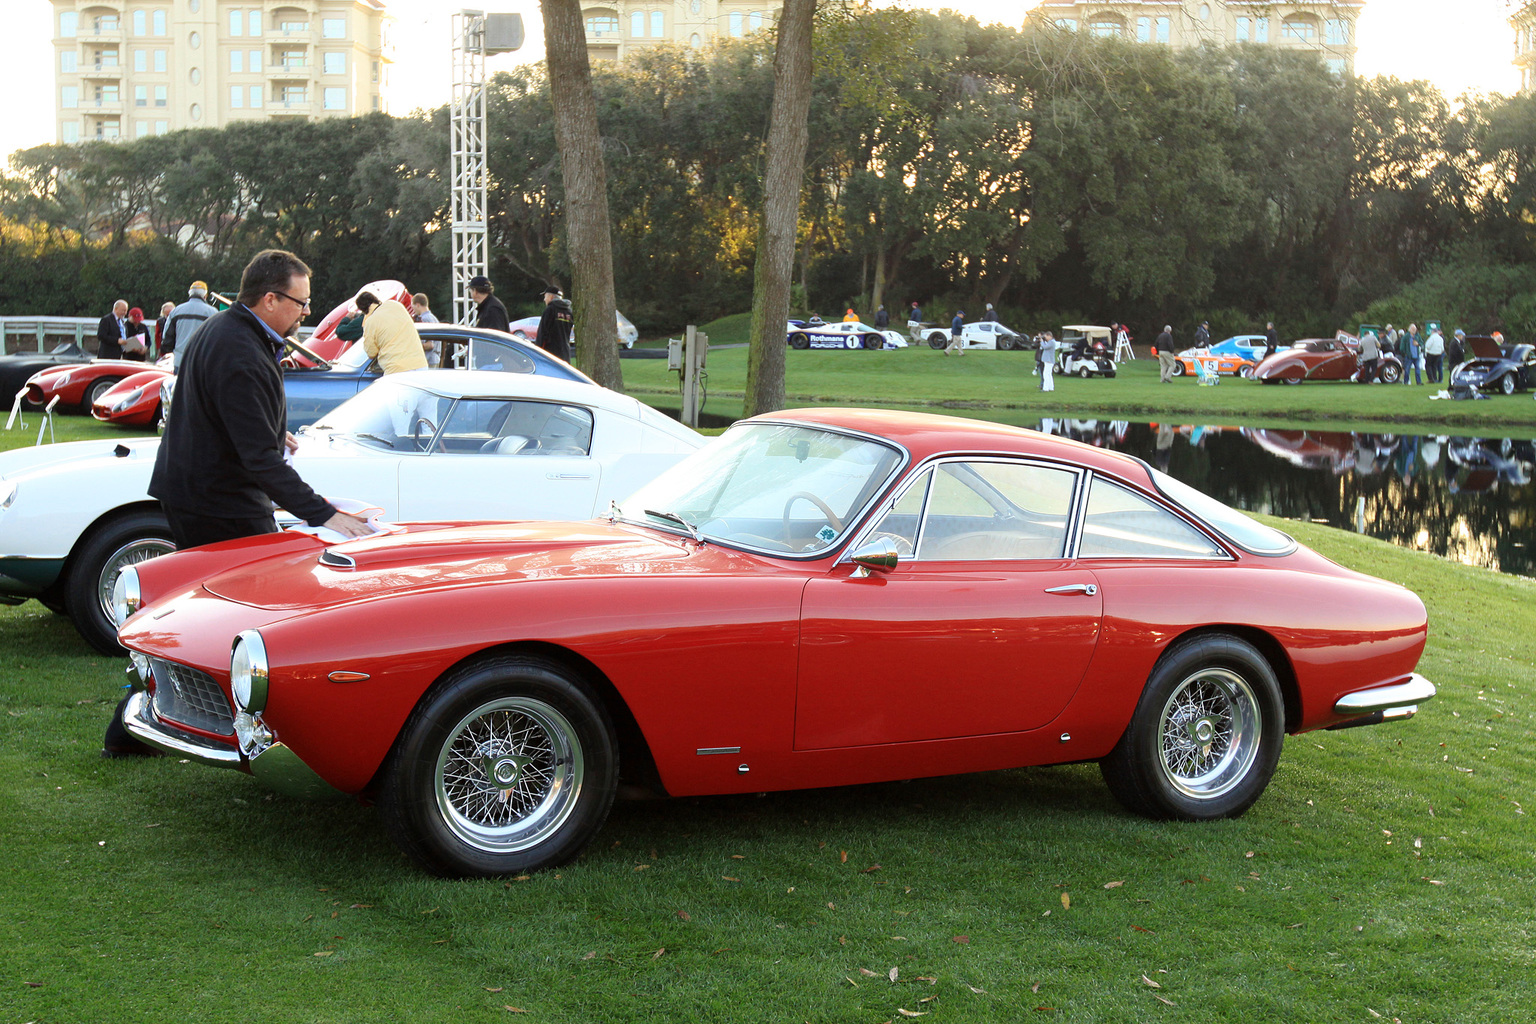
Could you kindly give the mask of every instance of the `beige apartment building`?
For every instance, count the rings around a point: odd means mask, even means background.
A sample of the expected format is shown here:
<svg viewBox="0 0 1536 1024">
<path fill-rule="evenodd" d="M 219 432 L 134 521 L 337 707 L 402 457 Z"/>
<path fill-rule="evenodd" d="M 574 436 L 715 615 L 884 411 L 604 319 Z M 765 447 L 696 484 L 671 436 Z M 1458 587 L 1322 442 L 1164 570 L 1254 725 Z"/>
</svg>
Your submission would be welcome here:
<svg viewBox="0 0 1536 1024">
<path fill-rule="evenodd" d="M 1044 0 L 1035 12 L 1062 28 L 1184 48 L 1208 42 L 1221 45 L 1245 42 L 1289 49 L 1317 51 L 1333 72 L 1352 74 L 1356 53 L 1355 26 L 1366 0 L 1334 0 L 1330 2 L 1275 3 L 1268 0 L 1101 0 L 1095 3 L 1072 0 Z"/>
<path fill-rule="evenodd" d="M 1514 52 L 1513 63 L 1519 69 L 1521 76 L 1520 92 L 1529 94 L 1536 85 L 1536 0 L 1507 0 L 1508 20 L 1514 31 Z"/>
<path fill-rule="evenodd" d="M 56 138 L 61 142 L 136 138 L 180 129 L 223 126 L 242 119 L 342 117 L 383 109 L 388 64 L 382 0 L 50 0 L 54 11 Z"/>
<path fill-rule="evenodd" d="M 774 25 L 783 0 L 659 0 L 655 2 L 640 0 L 594 0 L 582 5 L 589 55 L 592 61 L 620 61 L 637 50 L 663 42 L 682 42 L 696 47 L 717 37 L 739 37 Z"/>
</svg>

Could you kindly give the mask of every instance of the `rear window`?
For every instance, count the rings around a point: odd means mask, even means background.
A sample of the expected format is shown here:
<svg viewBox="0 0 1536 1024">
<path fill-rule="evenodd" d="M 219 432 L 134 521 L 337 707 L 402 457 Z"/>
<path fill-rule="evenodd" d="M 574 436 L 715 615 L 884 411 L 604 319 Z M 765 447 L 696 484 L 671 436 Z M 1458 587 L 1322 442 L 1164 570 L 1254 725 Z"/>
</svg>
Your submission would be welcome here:
<svg viewBox="0 0 1536 1024">
<path fill-rule="evenodd" d="M 1261 524 L 1239 511 L 1153 468 L 1151 475 L 1156 486 L 1162 494 L 1191 513 L 1232 543 L 1253 554 L 1275 556 L 1289 554 L 1297 548 L 1297 542 L 1287 534 Z"/>
</svg>

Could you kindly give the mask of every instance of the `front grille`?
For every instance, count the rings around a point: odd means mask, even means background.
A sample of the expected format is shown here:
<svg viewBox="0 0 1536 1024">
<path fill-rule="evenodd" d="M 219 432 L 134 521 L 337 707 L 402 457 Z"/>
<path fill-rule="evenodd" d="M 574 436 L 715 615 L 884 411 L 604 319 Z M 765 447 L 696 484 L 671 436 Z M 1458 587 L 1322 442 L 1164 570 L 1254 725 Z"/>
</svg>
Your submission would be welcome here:
<svg viewBox="0 0 1536 1024">
<path fill-rule="evenodd" d="M 221 735 L 233 735 L 233 714 L 228 700 L 212 676 L 195 668 L 158 659 L 151 659 L 152 670 L 156 684 L 153 699 L 154 711 L 162 718 L 201 730 Z"/>
</svg>

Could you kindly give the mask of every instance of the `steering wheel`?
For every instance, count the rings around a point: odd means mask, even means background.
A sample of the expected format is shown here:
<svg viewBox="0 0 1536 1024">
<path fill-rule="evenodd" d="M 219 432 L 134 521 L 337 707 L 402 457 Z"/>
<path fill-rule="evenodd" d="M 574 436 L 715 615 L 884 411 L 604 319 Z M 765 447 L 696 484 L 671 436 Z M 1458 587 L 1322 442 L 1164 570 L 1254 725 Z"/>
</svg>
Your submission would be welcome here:
<svg viewBox="0 0 1536 1024">
<path fill-rule="evenodd" d="M 416 450 L 425 451 L 430 446 L 432 438 L 436 432 L 436 427 L 427 417 L 417 416 L 413 428 L 413 443 Z M 424 424 L 426 428 L 427 445 L 423 445 L 422 438 L 422 428 Z"/>
<path fill-rule="evenodd" d="M 832 527 L 838 532 L 843 531 L 843 522 L 821 498 L 809 492 L 801 491 L 790 496 L 786 503 L 783 514 L 783 530 L 786 538 L 791 537 L 790 511 L 794 503 L 798 500 L 803 499 L 815 505 Z"/>
</svg>

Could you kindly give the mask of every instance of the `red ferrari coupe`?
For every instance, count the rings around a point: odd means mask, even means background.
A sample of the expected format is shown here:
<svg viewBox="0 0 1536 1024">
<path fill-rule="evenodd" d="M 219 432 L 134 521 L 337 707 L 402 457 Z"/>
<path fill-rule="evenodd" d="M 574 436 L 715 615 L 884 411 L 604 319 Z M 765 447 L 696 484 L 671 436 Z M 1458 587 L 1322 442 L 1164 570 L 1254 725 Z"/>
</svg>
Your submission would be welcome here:
<svg viewBox="0 0 1536 1024">
<path fill-rule="evenodd" d="M 344 793 L 377 802 L 387 830 L 421 867 L 442 875 L 487 876 L 554 866 L 575 857 L 603 827 L 622 771 L 677 796 L 807 788 L 1092 760 L 1125 806 L 1153 818 L 1210 819 L 1242 815 L 1270 783 L 1286 734 L 1408 718 L 1436 689 L 1414 671 L 1426 639 L 1425 607 L 1409 590 L 1341 567 L 1133 458 L 1028 430 L 940 416 L 864 410 L 799 410 L 745 420 L 596 521 L 410 526 L 398 533 L 333 545 L 289 532 L 166 555 L 123 570 L 112 602 L 140 689 L 124 705 L 129 733 L 175 756 L 243 771 L 288 793 Z"/>
</svg>

